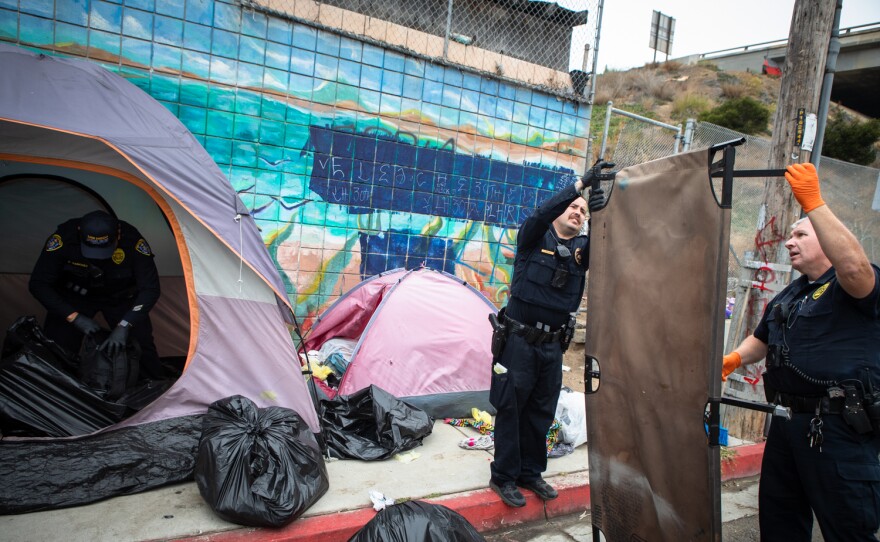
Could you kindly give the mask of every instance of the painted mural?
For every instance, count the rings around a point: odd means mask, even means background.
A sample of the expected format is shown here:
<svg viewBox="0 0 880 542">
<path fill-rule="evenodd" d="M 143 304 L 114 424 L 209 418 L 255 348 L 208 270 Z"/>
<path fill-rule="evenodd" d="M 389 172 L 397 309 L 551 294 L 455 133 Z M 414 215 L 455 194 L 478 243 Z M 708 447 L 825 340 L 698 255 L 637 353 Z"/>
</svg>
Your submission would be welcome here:
<svg viewBox="0 0 880 542">
<path fill-rule="evenodd" d="M 500 306 L 506 303 L 517 227 L 539 204 L 583 171 L 588 125 L 585 108 L 548 94 L 394 51 L 242 7 L 233 0 L 0 0 L 0 40 L 54 54 L 86 57 L 126 77 L 170 109 L 199 140 L 232 183 L 256 219 L 299 318 L 307 323 L 341 294 L 370 275 L 394 268 L 424 265 L 456 274 Z"/>
</svg>

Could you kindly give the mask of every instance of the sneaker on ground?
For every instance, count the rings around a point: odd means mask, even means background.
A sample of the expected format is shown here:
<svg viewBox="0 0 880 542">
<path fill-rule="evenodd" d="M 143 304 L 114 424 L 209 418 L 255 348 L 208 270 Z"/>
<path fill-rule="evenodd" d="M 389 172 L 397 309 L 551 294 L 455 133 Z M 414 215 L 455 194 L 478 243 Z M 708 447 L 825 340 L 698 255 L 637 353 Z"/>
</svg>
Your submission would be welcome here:
<svg viewBox="0 0 880 542">
<path fill-rule="evenodd" d="M 464 449 L 485 450 L 491 450 L 494 446 L 494 442 L 492 438 L 488 436 L 482 436 L 478 437 L 472 437 L 463 439 L 459 444 L 460 447 Z"/>
</svg>

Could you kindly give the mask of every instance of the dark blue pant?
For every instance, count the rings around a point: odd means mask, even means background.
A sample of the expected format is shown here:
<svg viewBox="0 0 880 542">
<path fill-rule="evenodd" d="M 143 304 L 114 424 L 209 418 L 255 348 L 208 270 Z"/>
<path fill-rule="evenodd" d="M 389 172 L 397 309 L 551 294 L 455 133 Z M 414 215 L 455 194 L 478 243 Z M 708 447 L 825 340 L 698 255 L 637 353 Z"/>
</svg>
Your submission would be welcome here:
<svg viewBox="0 0 880 542">
<path fill-rule="evenodd" d="M 163 378 L 163 373 L 160 361 L 153 337 L 151 322 L 148 315 L 143 321 L 131 327 L 129 337 L 136 340 L 141 347 L 142 355 L 139 364 L 139 379 L 145 379 L 158 380 Z M 44 331 L 48 337 L 72 353 L 78 354 L 82 344 L 83 334 L 64 318 L 50 313 L 46 318 L 44 325 Z M 74 305 L 76 311 L 93 319 L 97 313 L 101 312 L 112 330 L 129 310 L 130 305 L 103 305 L 99 306 L 86 300 L 77 299 Z"/>
<path fill-rule="evenodd" d="M 826 542 L 849 541 L 876 541 L 875 533 L 880 527 L 880 439 L 872 434 L 859 435 L 837 414 L 822 415 L 824 440 L 821 453 L 818 448 L 810 448 L 807 437 L 813 414 L 797 413 L 788 421 L 777 417 L 773 418 L 764 453 L 759 491 L 759 519 L 762 542 L 807 542 L 811 540 L 814 512 Z"/>
<path fill-rule="evenodd" d="M 493 372 L 490 394 L 490 401 L 497 411 L 495 422 L 495 448 L 494 461 L 491 465 L 491 478 L 497 484 L 518 481 L 531 481 L 541 477 L 547 465 L 546 435 L 553 421 L 562 383 L 562 350 L 559 342 L 530 345 L 519 335 L 509 335 L 503 354 L 496 361 L 507 368 L 508 372 L 502 376 Z"/>
</svg>

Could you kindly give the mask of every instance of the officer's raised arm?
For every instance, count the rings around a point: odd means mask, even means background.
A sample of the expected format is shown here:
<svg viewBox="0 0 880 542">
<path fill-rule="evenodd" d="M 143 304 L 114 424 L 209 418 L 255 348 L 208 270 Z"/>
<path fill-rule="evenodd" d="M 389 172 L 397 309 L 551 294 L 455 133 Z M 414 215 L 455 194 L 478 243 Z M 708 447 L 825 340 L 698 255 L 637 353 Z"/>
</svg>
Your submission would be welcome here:
<svg viewBox="0 0 880 542">
<path fill-rule="evenodd" d="M 829 262 L 835 269 L 838 280 L 845 291 L 856 299 L 861 299 L 872 293 L 877 280 L 871 264 L 858 240 L 832 212 L 821 197 L 818 175 L 812 163 L 790 165 L 787 169 L 785 177 L 791 186 L 794 195 L 809 218 L 821 247 Z M 810 277 L 812 281 L 818 277 Z"/>
</svg>

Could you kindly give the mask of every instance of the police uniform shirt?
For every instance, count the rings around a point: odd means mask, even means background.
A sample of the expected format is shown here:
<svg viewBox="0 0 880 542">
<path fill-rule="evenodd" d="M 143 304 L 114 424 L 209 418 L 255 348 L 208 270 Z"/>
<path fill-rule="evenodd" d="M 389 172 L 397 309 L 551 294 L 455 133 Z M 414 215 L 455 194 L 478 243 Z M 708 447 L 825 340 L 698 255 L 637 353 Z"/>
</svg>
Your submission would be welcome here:
<svg viewBox="0 0 880 542">
<path fill-rule="evenodd" d="M 135 227 L 119 220 L 120 238 L 111 259 L 97 260 L 85 258 L 81 253 L 78 225 L 80 219 L 72 219 L 60 225 L 47 241 L 39 257 L 32 273 L 29 286 L 32 294 L 49 312 L 66 317 L 77 310 L 77 302 L 80 297 L 87 298 L 89 306 L 99 306 L 103 304 L 127 304 L 131 307 L 123 318 L 134 325 L 143 320 L 160 296 L 159 278 L 150 247 Z"/>
<path fill-rule="evenodd" d="M 788 347 L 790 363 L 797 367 L 798 371 L 785 367 L 768 369 L 764 377 L 767 385 L 780 392 L 797 395 L 812 396 L 822 395 L 829 386 L 818 381 L 839 381 L 861 377 L 864 368 L 869 369 L 874 388 L 880 390 L 880 268 L 872 264 L 875 279 L 873 291 L 863 299 L 854 299 L 840 286 L 833 267 L 811 284 L 805 276 L 799 277 L 775 297 L 766 308 L 761 321 L 754 332 L 754 336 L 769 346 L 779 345 Z"/>
<path fill-rule="evenodd" d="M 567 322 L 570 314 L 578 309 L 583 293 L 589 261 L 589 236 L 579 235 L 567 240 L 560 239 L 553 229 L 552 222 L 562 214 L 575 199 L 581 196 L 572 184 L 551 197 L 523 222 L 518 234 L 513 277 L 511 284 L 511 297 L 507 315 L 533 326 L 537 319 L 555 328 Z M 559 269 L 568 274 L 564 283 L 552 284 Z M 559 244 L 565 246 L 571 254 L 569 258 L 561 258 L 557 248 Z"/>
</svg>

